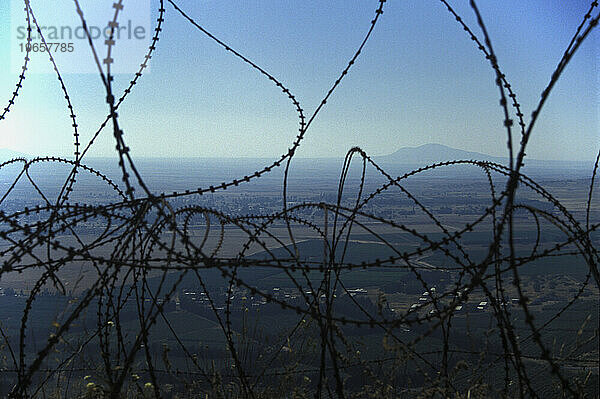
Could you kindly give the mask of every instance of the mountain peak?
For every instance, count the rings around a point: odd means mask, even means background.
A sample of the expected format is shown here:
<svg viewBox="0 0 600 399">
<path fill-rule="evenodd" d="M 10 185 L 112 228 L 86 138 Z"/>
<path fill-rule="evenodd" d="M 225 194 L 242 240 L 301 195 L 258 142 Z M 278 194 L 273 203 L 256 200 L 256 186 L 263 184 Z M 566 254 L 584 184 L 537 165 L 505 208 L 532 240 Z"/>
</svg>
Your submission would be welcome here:
<svg viewBox="0 0 600 399">
<path fill-rule="evenodd" d="M 430 143 L 415 147 L 403 147 L 391 154 L 377 157 L 384 161 L 405 164 L 423 164 L 423 165 L 446 161 L 470 159 L 479 160 L 492 161 L 499 162 L 501 158 L 488 155 L 482 153 L 466 151 L 435 143 Z"/>
</svg>

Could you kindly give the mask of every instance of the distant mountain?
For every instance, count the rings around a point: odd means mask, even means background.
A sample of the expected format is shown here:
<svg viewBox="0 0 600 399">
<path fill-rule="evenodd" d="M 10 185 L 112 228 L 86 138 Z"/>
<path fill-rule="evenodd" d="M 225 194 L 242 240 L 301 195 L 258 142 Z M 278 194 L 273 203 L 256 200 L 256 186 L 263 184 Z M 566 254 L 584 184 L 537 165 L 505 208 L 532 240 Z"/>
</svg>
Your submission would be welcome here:
<svg viewBox="0 0 600 399">
<path fill-rule="evenodd" d="M 481 153 L 475 152 L 471 152 L 458 149 L 439 144 L 426 144 L 416 147 L 404 147 L 391 154 L 377 157 L 378 160 L 392 163 L 416 165 L 417 164 L 423 164 L 423 165 L 446 161 L 457 160 L 468 160 L 468 159 L 498 162 L 502 163 L 507 158 L 496 157 Z"/>
<path fill-rule="evenodd" d="M 0 162 L 3 162 L 9 160 L 13 158 L 22 157 L 27 158 L 31 158 L 31 156 L 26 154 L 14 151 L 13 150 L 0 148 Z"/>
</svg>

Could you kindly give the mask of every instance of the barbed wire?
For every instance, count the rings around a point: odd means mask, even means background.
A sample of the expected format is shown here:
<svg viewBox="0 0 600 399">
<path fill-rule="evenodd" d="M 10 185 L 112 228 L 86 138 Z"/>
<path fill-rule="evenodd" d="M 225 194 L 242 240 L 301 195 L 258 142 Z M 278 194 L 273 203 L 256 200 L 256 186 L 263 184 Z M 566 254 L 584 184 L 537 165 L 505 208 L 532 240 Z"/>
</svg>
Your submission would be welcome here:
<svg viewBox="0 0 600 399">
<path fill-rule="evenodd" d="M 373 1 L 375 13 L 355 52 L 312 113 L 306 114 L 296 96 L 275 76 L 213 34 L 174 0 L 167 0 L 177 18 L 281 90 L 298 116 L 299 129 L 289 149 L 269 165 L 217 185 L 158 194 L 151 191 L 132 157 L 117 112 L 141 79 L 158 49 L 166 14 L 165 3 L 159 0 L 155 31 L 137 72 L 119 97 L 113 88 L 115 35 L 126 0 L 116 0 L 106 47 L 96 48 L 78 0 L 73 0 L 101 79 L 109 112 L 83 150 L 76 115 L 60 66 L 49 51 L 48 60 L 60 85 L 73 130 L 74 160 L 53 156 L 13 159 L 0 163 L 0 169 L 17 168 L 18 172 L 0 199 L 1 208 L 22 183 L 30 184 L 38 204 L 1 213 L 0 281 L 21 272 L 34 277 L 24 299 L 18 327 L 0 326 L 1 344 L 9 353 L 0 369 L 11 384 L 9 398 L 86 395 L 112 397 L 138 396 L 173 397 L 164 386 L 175 383 L 182 394 L 227 397 L 287 397 L 292 394 L 336 397 L 445 397 L 458 396 L 547 397 L 549 391 L 538 380 L 543 377 L 556 385 L 552 394 L 579 397 L 598 394 L 598 309 L 586 309 L 592 314 L 567 328 L 558 324 L 580 305 L 597 304 L 600 287 L 599 256 L 592 236 L 600 227 L 593 217 L 593 196 L 600 152 L 591 173 L 583 223 L 545 187 L 522 172 L 526 147 L 546 101 L 573 56 L 599 23 L 598 2 L 592 1 L 526 124 L 517 97 L 495 54 L 485 21 L 474 0 L 470 0 L 482 40 L 446 0 L 439 0 L 466 33 L 494 72 L 509 155 L 508 165 L 482 160 L 441 160 L 394 177 L 360 147 L 349 148 L 342 167 L 334 201 L 288 203 L 288 180 L 294 155 L 310 127 L 359 58 L 382 17 L 386 0 Z M 406 184 L 413 178 L 453 168 L 477 168 L 485 179 L 479 188 L 489 191 L 489 205 L 459 228 L 448 228 L 442 216 Z M 571 257 L 582 259 L 587 268 L 563 304 L 540 311 L 534 309 L 523 279 L 526 266 Z M 232 214 L 202 204 L 201 197 L 252 182 L 283 166 L 281 210 L 271 213 Z M 416 304 L 393 309 L 384 295 L 376 301 L 358 296 L 344 278 L 349 273 L 364 270 L 374 274 L 394 271 L 422 294 Z M 218 366 L 210 355 L 216 349 L 199 345 L 175 322 L 180 308 L 193 305 L 184 296 L 190 280 L 204 299 L 200 313 L 218 333 L 222 355 Z M 122 186 L 104 172 L 86 165 L 86 154 L 109 123 L 114 133 Z M 430 227 L 422 230 L 371 211 L 370 206 L 385 194 L 406 200 Z M 50 334 L 41 344 L 35 338 L 35 313 L 49 287 L 69 302 L 57 317 Z M 24 0 L 28 47 L 16 87 L 0 117 L 0 124 L 14 107 L 29 67 L 33 29 L 46 46 L 46 41 L 29 0 Z M 47 164 L 67 167 L 69 172 L 54 201 L 30 171 Z M 387 251 L 387 257 L 354 261 L 350 253 L 356 230 Z M 88 176 L 110 193 L 98 202 L 71 203 L 83 176 Z M 531 216 L 535 230 L 530 250 L 523 254 L 514 240 L 522 227 L 514 219 L 520 212 Z M 286 294 L 278 293 L 253 279 L 251 274 L 272 271 L 285 280 Z M 301 229 L 322 245 L 322 259 L 306 252 L 297 238 Z M 88 283 L 68 281 L 62 271 L 79 265 L 88 268 Z M 474 249 L 468 235 L 481 230 L 491 233 L 483 251 Z M 360 176 L 354 197 L 347 193 L 352 164 L 360 162 Z M 525 189 L 551 208 L 532 207 L 516 194 Z M 157 354 L 156 330 L 167 334 L 174 347 L 165 347 Z M 461 313 L 474 296 L 487 313 Z M 550 247 L 543 242 L 544 231 L 550 227 L 561 234 Z M 270 317 L 285 319 L 286 329 L 267 331 Z M 555 350 L 556 332 L 571 334 L 572 341 Z M 429 274 L 443 273 L 452 280 L 442 287 Z M 381 342 L 364 346 L 355 336 L 378 337 Z M 371 171 L 385 182 L 369 192 Z M 519 146 L 513 139 L 513 113 L 520 130 Z M 97 227 L 92 238 L 80 231 L 92 224 Z M 167 353 L 172 350 L 180 353 L 178 364 L 173 364 Z M 393 234 L 401 234 L 411 245 L 394 242 Z M 470 319 L 477 320 L 479 331 L 470 331 Z M 240 243 L 227 241 L 235 234 L 244 238 Z M 587 292 L 593 292 L 593 301 L 582 300 Z M 444 259 L 428 264 L 425 257 Z"/>
</svg>

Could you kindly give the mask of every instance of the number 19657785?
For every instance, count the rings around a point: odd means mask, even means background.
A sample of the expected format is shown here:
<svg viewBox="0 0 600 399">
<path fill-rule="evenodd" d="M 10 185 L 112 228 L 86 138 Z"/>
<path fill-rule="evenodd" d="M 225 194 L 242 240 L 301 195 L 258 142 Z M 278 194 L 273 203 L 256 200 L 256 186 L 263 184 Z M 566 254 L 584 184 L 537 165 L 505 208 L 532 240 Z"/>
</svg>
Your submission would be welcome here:
<svg viewBox="0 0 600 399">
<path fill-rule="evenodd" d="M 31 44 L 27 43 L 21 43 L 19 44 L 21 52 L 29 51 L 38 52 L 59 52 L 57 51 L 64 52 L 74 52 L 74 43 L 35 43 Z"/>
</svg>

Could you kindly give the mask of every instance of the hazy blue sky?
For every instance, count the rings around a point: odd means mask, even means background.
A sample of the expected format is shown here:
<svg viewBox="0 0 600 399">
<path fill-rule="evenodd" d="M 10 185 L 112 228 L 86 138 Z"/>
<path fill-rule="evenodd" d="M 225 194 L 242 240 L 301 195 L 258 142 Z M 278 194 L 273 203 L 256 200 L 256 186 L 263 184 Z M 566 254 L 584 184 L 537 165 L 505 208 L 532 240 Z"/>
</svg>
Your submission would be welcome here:
<svg viewBox="0 0 600 399">
<path fill-rule="evenodd" d="M 377 28 L 355 66 L 309 130 L 299 150 L 298 156 L 340 156 L 353 146 L 359 146 L 375 156 L 390 153 L 401 147 L 435 143 L 502 156 L 506 154 L 506 136 L 493 72 L 463 30 L 440 2 L 419 0 L 388 0 Z M 120 110 L 120 121 L 133 156 L 234 156 L 275 157 L 286 151 L 297 134 L 298 121 L 292 104 L 272 83 L 222 49 L 188 23 L 165 1 L 166 23 L 150 68 Z M 368 29 L 378 4 L 376 0 L 290 1 L 219 1 L 177 0 L 179 5 L 210 31 L 281 80 L 296 96 L 309 116 L 353 54 Z M 479 2 L 501 65 L 518 96 L 527 120 L 578 24 L 588 8 L 590 1 L 517 0 L 487 1 Z M 542 159 L 593 159 L 599 147 L 599 36 L 597 31 L 581 48 L 552 94 L 531 140 L 528 157 Z M 72 128 L 57 79 L 51 74 L 35 73 L 28 76 L 13 109 L 0 124 L 0 147 L 40 155 L 72 155 Z M 87 142 L 106 114 L 105 94 L 98 75 L 65 73 L 64 78 L 77 113 L 82 142 Z M 10 67 L 10 46 L 17 46 L 10 33 L 10 1 L 0 2 L 0 107 L 6 106 L 18 77 Z M 110 128 L 105 130 L 89 155 L 102 156 L 114 154 L 114 142 Z M 475 31 L 481 34 L 466 0 L 451 2 Z M 76 13 L 72 0 L 55 0 L 56 8 L 65 13 Z M 121 91 L 132 76 L 124 73 L 116 78 L 115 87 Z M 153 25 L 159 1 L 151 0 Z M 33 10 L 42 0 L 32 1 Z"/>
</svg>

